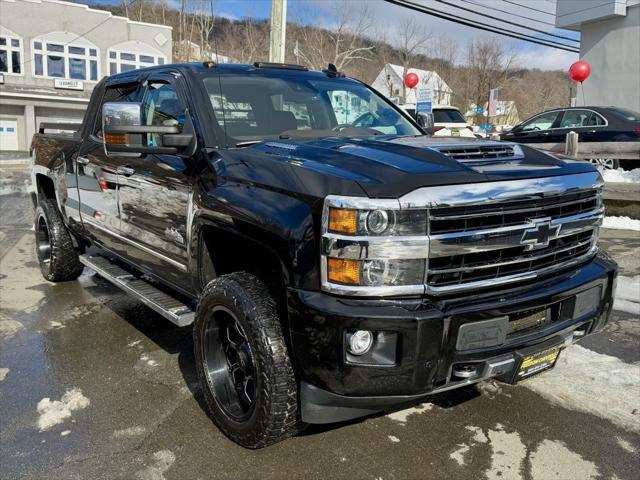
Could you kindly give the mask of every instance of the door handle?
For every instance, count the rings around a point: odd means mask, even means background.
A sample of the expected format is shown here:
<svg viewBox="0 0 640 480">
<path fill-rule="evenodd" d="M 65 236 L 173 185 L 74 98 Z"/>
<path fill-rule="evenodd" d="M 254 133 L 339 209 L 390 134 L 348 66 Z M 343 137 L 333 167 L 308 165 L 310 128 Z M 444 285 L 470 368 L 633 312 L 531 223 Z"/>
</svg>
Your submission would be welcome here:
<svg viewBox="0 0 640 480">
<path fill-rule="evenodd" d="M 89 158 L 82 156 L 77 156 L 76 159 L 77 163 L 81 165 L 88 165 L 90 162 Z"/>
<path fill-rule="evenodd" d="M 135 171 L 132 167 L 128 166 L 118 166 L 115 173 L 127 176 L 134 175 Z"/>
</svg>

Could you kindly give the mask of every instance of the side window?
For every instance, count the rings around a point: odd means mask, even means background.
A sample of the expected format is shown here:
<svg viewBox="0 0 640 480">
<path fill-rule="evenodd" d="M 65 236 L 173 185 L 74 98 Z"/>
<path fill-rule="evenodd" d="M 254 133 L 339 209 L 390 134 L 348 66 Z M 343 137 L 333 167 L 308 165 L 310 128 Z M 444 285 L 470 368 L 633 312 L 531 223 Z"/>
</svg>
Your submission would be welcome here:
<svg viewBox="0 0 640 480">
<path fill-rule="evenodd" d="M 177 126 L 182 127 L 185 122 L 185 109 L 179 100 L 175 89 L 171 84 L 164 82 L 148 82 L 142 102 L 142 118 L 145 125 L 172 126 Z"/>
<path fill-rule="evenodd" d="M 561 119 L 560 126 L 562 128 L 575 128 L 588 126 L 589 122 L 592 112 L 587 110 L 568 110 L 563 113 L 562 121 Z"/>
<path fill-rule="evenodd" d="M 132 84 L 120 85 L 107 88 L 101 102 L 100 107 L 96 115 L 93 132 L 96 137 L 102 140 L 103 136 L 102 129 L 102 109 L 104 104 L 108 102 L 134 102 L 138 101 L 138 86 L 137 82 Z"/>
<path fill-rule="evenodd" d="M 558 112 L 548 112 L 550 113 L 543 114 L 539 116 L 524 124 L 521 130 L 525 132 L 530 131 L 535 131 L 551 129 L 558 115 Z"/>
<path fill-rule="evenodd" d="M 595 112 L 591 112 L 591 114 L 588 121 L 588 126 L 603 126 L 607 125 L 605 120 L 602 116 Z"/>
</svg>

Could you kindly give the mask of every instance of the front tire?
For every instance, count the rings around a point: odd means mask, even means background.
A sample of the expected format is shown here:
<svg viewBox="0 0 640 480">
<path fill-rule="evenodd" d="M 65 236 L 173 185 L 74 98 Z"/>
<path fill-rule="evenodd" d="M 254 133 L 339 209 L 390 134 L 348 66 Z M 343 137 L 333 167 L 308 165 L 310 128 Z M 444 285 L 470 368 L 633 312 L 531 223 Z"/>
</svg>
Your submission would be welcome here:
<svg viewBox="0 0 640 480">
<path fill-rule="evenodd" d="M 257 449 L 276 443 L 296 434 L 302 427 L 298 405 L 298 388 L 277 313 L 276 304 L 265 285 L 254 276 L 242 271 L 219 277 L 208 284 L 204 290 L 197 308 L 193 332 L 196 370 L 203 389 L 206 405 L 215 424 L 231 439 L 243 447 Z"/>
<path fill-rule="evenodd" d="M 56 282 L 75 280 L 80 276 L 84 268 L 74 247 L 72 238 L 65 225 L 54 201 L 46 198 L 41 198 L 36 210 L 35 221 L 36 251 L 42 275 L 47 281 Z"/>
</svg>

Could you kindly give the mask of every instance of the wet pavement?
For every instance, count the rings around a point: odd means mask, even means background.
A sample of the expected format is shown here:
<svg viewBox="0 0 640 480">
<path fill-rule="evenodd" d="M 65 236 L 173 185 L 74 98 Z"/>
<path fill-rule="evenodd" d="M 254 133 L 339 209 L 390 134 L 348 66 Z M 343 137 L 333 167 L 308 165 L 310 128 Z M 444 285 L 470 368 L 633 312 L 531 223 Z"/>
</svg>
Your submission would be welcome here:
<svg viewBox="0 0 640 480">
<path fill-rule="evenodd" d="M 227 440 L 210 421 L 201 405 L 201 395 L 195 378 L 190 328 L 178 328 L 88 271 L 75 282 L 52 284 L 42 280 L 35 258 L 31 206 L 24 190 L 25 172 L 0 169 L 0 479 L 116 479 L 303 478 L 400 479 L 425 478 L 546 480 L 551 479 L 637 479 L 640 471 L 640 285 L 640 232 L 603 230 L 601 243 L 621 265 L 618 308 L 607 329 L 564 351 L 556 369 L 514 387 L 492 382 L 437 397 L 409 409 L 340 425 L 309 428 L 303 435 L 259 451 L 247 451 Z"/>
</svg>

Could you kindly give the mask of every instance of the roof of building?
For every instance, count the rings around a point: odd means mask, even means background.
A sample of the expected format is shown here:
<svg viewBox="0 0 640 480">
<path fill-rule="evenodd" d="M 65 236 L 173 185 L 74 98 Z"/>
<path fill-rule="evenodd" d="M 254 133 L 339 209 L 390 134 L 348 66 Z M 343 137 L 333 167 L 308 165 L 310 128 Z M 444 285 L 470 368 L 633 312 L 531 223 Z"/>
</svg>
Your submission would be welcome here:
<svg viewBox="0 0 640 480">
<path fill-rule="evenodd" d="M 407 69 L 407 73 L 413 73 L 417 74 L 420 78 L 424 78 L 429 79 L 435 76 L 439 76 L 437 72 L 420 69 L 411 67 Z M 403 78 L 404 69 L 402 66 L 394 64 L 386 64 L 384 68 L 389 68 L 397 75 L 399 79 Z M 442 85 L 446 87 L 445 90 L 452 91 L 446 82 L 442 81 Z"/>
</svg>

